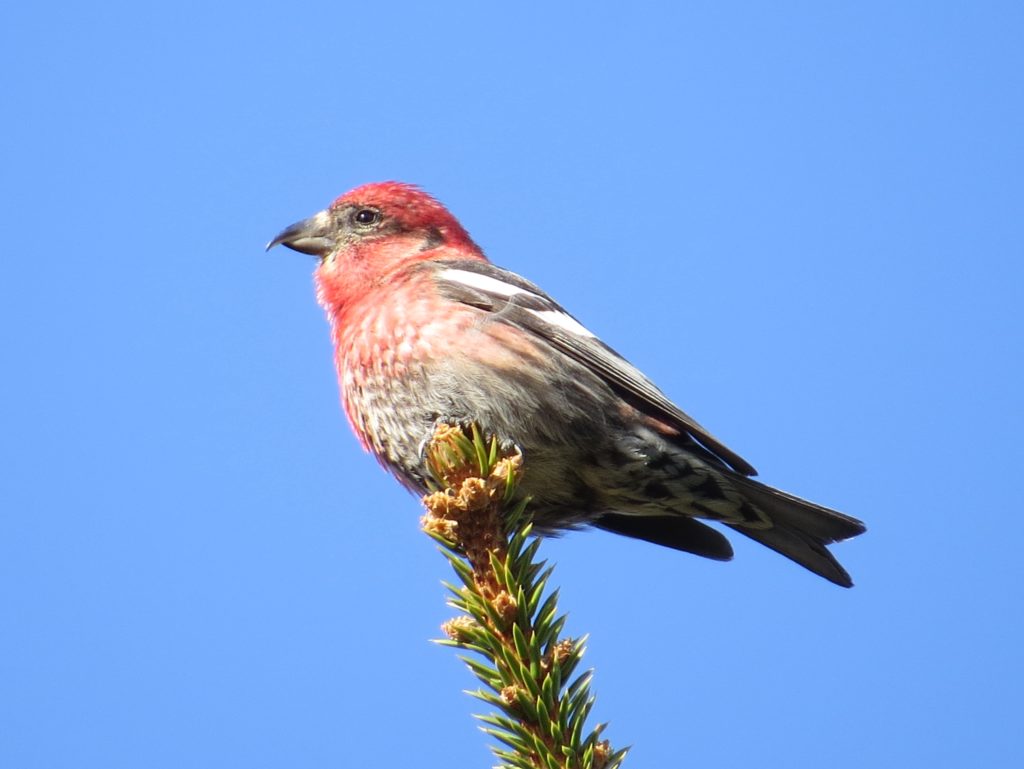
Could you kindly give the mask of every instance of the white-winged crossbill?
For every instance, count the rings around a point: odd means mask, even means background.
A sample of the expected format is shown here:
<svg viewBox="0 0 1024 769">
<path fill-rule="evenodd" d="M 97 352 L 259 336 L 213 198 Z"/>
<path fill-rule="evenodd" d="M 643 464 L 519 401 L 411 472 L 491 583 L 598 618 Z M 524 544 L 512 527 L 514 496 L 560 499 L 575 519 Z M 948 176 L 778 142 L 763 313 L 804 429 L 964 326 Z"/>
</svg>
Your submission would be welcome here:
<svg viewBox="0 0 1024 769">
<path fill-rule="evenodd" d="M 825 546 L 864 532 L 861 521 L 751 480 L 754 468 L 671 402 L 647 377 L 601 341 L 532 282 L 491 264 L 458 221 L 440 203 L 416 187 L 390 181 L 362 186 L 339 197 L 325 210 L 284 230 L 270 242 L 320 257 L 316 273 L 317 295 L 329 318 L 344 409 L 361 443 L 411 491 L 425 493 L 427 473 L 424 446 L 438 423 L 474 424 L 523 452 L 525 469 L 519 491 L 529 497 L 536 530 L 546 533 L 588 525 L 719 560 L 733 557 L 728 539 L 697 519 L 719 522 L 775 550 L 838 585 L 851 586 L 851 579 Z"/>
</svg>

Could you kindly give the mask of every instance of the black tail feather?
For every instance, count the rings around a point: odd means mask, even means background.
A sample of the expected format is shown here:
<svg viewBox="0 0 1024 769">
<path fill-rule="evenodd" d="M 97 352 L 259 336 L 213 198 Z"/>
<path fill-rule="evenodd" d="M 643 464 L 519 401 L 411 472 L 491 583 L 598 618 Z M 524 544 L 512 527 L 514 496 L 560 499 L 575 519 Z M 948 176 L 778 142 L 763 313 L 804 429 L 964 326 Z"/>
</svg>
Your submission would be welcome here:
<svg viewBox="0 0 1024 769">
<path fill-rule="evenodd" d="M 774 550 L 813 572 L 842 587 L 852 587 L 853 583 L 850 576 L 820 540 L 799 530 L 785 524 L 776 523 L 771 529 L 756 529 L 737 526 L 730 526 L 736 531 Z"/>
<path fill-rule="evenodd" d="M 736 475 L 728 478 L 745 496 L 771 520 L 773 527 L 760 529 L 742 526 L 730 526 L 735 530 L 761 543 L 836 584 L 850 588 L 853 584 L 849 575 L 827 549 L 825 545 L 862 534 L 866 529 L 862 521 L 744 477 Z"/>
<path fill-rule="evenodd" d="M 716 560 L 727 561 L 733 557 L 733 550 L 727 538 L 716 530 L 688 516 L 672 515 L 643 516 L 639 515 L 605 514 L 592 524 L 597 527 L 611 532 L 661 545 Z"/>
<path fill-rule="evenodd" d="M 739 475 L 729 474 L 728 481 L 737 490 L 772 523 L 766 528 L 728 524 L 734 530 L 778 552 L 811 571 L 840 586 L 851 587 L 853 583 L 849 575 L 825 546 L 865 532 L 865 525 L 859 520 Z M 606 514 L 593 522 L 594 526 L 608 531 L 717 560 L 730 560 L 733 555 L 732 546 L 722 534 L 681 511 L 677 515 Z"/>
</svg>

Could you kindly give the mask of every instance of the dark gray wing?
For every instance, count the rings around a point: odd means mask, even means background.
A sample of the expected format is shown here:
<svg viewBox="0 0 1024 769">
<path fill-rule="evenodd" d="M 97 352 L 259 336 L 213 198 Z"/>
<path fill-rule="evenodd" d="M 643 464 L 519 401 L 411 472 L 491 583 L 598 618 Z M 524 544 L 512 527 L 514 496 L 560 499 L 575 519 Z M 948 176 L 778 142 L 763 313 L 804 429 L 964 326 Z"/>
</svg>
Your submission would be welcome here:
<svg viewBox="0 0 1024 769">
<path fill-rule="evenodd" d="M 724 466 L 744 475 L 756 475 L 756 470 L 675 405 L 640 371 L 590 332 L 538 287 L 520 276 L 486 262 L 471 260 L 452 260 L 421 263 L 433 270 L 440 290 L 447 298 L 501 315 L 502 319 L 532 333 L 597 374 L 625 400 L 640 411 L 687 436 L 707 451 L 712 458 Z"/>
</svg>

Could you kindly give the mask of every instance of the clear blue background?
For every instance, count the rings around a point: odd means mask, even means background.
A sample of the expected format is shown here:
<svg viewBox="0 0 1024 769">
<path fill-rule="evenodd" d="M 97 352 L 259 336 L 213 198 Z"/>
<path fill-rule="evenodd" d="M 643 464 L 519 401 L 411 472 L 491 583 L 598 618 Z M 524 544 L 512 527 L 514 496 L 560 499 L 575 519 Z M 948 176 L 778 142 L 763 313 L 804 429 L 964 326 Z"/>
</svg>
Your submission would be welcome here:
<svg viewBox="0 0 1024 769">
<path fill-rule="evenodd" d="M 11 5 L 0 24 L 2 74 L 3 359 L 0 461 L 0 765 L 13 768 L 491 766 L 468 696 L 473 680 L 450 651 L 427 643 L 449 615 L 440 583 L 448 568 L 418 527 L 419 507 L 359 450 L 340 413 L 326 327 L 312 294 L 310 257 L 261 247 L 278 230 L 359 183 L 391 178 L 419 183 L 447 203 L 496 262 L 536 280 L 777 485 L 865 518 L 870 533 L 835 550 L 859 584 L 845 592 L 739 537 L 733 564 L 715 563 L 593 532 L 545 544 L 574 634 L 590 632 L 598 716 L 615 745 L 634 744 L 629 767 L 1006 767 L 1022 762 L 1021 370 L 1024 233 L 1024 12 L 1019 2 L 965 2 L 520 4 L 513 10 L 427 3 Z"/>
</svg>

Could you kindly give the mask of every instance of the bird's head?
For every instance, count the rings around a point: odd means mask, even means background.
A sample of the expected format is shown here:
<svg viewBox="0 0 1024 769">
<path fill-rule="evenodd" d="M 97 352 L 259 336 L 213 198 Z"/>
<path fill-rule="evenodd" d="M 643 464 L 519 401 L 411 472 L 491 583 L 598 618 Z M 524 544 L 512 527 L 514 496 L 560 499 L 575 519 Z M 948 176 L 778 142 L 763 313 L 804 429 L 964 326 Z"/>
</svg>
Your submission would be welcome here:
<svg viewBox="0 0 1024 769">
<path fill-rule="evenodd" d="M 441 203 L 415 186 L 397 182 L 381 182 L 360 186 L 337 198 L 328 208 L 283 230 L 267 245 L 267 249 L 280 244 L 300 252 L 317 256 L 321 260 L 316 270 L 318 298 L 333 320 L 338 321 L 347 309 L 357 305 L 375 289 L 417 262 L 452 259 L 486 260 L 483 253 L 456 219 Z"/>
<path fill-rule="evenodd" d="M 351 283 L 382 278 L 408 263 L 433 259 L 464 258 L 483 258 L 482 253 L 462 226 L 442 204 L 415 186 L 397 182 L 382 182 L 360 186 L 339 197 L 326 209 L 283 230 L 267 246 L 267 250 L 280 244 L 297 251 L 319 257 L 318 277 L 322 280 L 342 280 Z"/>
</svg>

